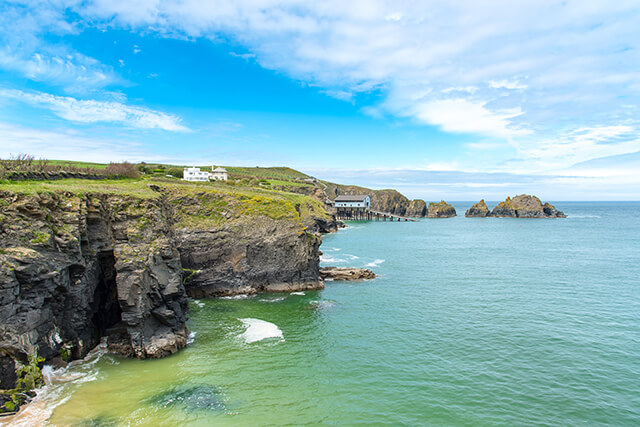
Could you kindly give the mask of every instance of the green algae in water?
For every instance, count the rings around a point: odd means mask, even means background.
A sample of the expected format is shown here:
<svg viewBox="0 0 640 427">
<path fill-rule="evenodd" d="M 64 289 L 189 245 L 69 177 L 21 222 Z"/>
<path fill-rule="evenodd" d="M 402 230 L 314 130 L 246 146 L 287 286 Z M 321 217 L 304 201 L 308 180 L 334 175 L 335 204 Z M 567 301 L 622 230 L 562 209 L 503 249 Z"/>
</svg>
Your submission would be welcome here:
<svg viewBox="0 0 640 427">
<path fill-rule="evenodd" d="M 176 386 L 169 390 L 153 397 L 148 401 L 152 404 L 164 408 L 180 408 L 186 410 L 201 410 L 220 411 L 225 409 L 225 406 L 219 397 L 220 393 L 215 387 L 209 385 L 202 384 L 198 385 L 186 385 Z"/>
</svg>

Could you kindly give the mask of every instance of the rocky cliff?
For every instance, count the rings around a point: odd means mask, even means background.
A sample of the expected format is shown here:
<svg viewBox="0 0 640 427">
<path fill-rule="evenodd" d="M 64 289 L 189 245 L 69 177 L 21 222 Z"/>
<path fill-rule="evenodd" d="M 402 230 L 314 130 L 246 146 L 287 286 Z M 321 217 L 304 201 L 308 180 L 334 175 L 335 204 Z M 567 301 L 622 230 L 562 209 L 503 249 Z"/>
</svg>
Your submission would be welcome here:
<svg viewBox="0 0 640 427">
<path fill-rule="evenodd" d="M 182 270 L 172 228 L 170 213 L 161 199 L 142 199 L 116 195 L 56 193 L 25 194 L 2 192 L 0 196 L 0 243 L 0 354 L 5 358 L 25 362 L 28 355 L 35 354 L 50 359 L 61 355 L 65 358 L 81 358 L 98 343 L 101 337 L 108 336 L 111 349 L 126 356 L 159 357 L 172 353 L 185 346 L 188 332 L 185 323 L 188 306 L 182 281 Z M 5 370 L 4 377 L 11 374 Z"/>
<path fill-rule="evenodd" d="M 465 216 L 468 217 L 486 217 L 490 215 L 490 211 L 483 198 L 481 201 L 475 204 L 470 208 L 466 211 Z"/>
<path fill-rule="evenodd" d="M 445 201 L 439 202 L 430 202 L 428 207 L 427 214 L 427 218 L 448 218 L 456 216 L 456 211 L 454 207 Z"/>
<path fill-rule="evenodd" d="M 412 201 L 397 191 L 388 189 L 384 190 L 374 190 L 357 186 L 335 184 L 328 182 L 322 182 L 326 187 L 324 190 L 328 198 L 334 200 L 339 195 L 358 195 L 363 194 L 370 195 L 371 199 L 371 209 L 374 210 L 394 214 L 400 216 L 422 217 L 426 215 L 426 205 L 423 200 L 417 199 Z"/>
<path fill-rule="evenodd" d="M 548 203 L 543 204 L 538 197 L 524 194 L 516 196 L 512 199 L 509 197 L 504 201 L 499 203 L 491 212 L 491 216 L 496 217 L 508 217 L 531 218 L 562 218 L 567 217 L 563 212 L 559 211 L 552 205 Z"/>
<path fill-rule="evenodd" d="M 1 388 L 10 388 L 15 381 L 16 362 L 25 364 L 28 356 L 37 354 L 47 359 L 75 359 L 83 356 L 105 336 L 111 350 L 125 356 L 143 358 L 162 357 L 186 346 L 187 295 L 206 296 L 272 291 L 314 289 L 323 287 L 318 267 L 320 238 L 315 231 L 332 229 L 338 225 L 324 210 L 321 203 L 304 196 L 235 189 L 231 192 L 210 189 L 207 185 L 148 185 L 143 182 L 113 186 L 97 182 L 82 183 L 82 188 L 69 191 L 50 188 L 67 188 L 65 182 L 47 183 L 47 191 L 0 191 L 0 372 Z"/>
</svg>

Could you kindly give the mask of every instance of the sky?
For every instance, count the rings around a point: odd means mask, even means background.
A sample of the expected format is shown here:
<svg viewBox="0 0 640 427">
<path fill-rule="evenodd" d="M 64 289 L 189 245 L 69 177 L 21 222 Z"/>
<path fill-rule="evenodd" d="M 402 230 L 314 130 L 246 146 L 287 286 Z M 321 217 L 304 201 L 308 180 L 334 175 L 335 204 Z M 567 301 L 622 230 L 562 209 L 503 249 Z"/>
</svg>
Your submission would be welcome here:
<svg viewBox="0 0 640 427">
<path fill-rule="evenodd" d="M 26 153 L 42 158 L 105 162 L 116 161 L 253 166 L 289 166 L 330 181 L 380 188 L 396 188 L 412 198 L 463 200 L 501 200 L 510 195 L 532 192 L 545 200 L 640 200 L 640 3 L 636 1 L 426 1 L 328 0 L 323 2 L 258 0 L 213 1 L 197 0 L 94 0 L 0 1 L 0 158 Z"/>
</svg>

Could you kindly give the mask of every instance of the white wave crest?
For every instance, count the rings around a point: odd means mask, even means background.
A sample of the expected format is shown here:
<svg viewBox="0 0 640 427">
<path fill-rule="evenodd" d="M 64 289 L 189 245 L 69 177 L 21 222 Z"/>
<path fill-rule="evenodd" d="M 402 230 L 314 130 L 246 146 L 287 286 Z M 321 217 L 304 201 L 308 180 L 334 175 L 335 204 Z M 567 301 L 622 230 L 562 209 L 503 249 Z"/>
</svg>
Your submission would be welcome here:
<svg viewBox="0 0 640 427">
<path fill-rule="evenodd" d="M 199 307 L 201 308 L 204 307 L 205 304 L 199 300 L 194 300 L 193 302 Z"/>
<path fill-rule="evenodd" d="M 383 259 L 376 259 L 376 260 L 365 265 L 368 267 L 375 267 L 385 262 L 385 260 Z"/>
<path fill-rule="evenodd" d="M 188 345 L 192 344 L 195 340 L 196 335 L 197 333 L 193 331 L 191 331 L 188 336 L 187 339 L 187 345 Z"/>
<path fill-rule="evenodd" d="M 299 292 L 291 292 L 290 295 L 305 295 L 305 292 L 297 291 Z"/>
<path fill-rule="evenodd" d="M 221 297 L 218 299 L 231 300 L 239 300 L 246 299 L 252 297 L 254 297 L 254 295 L 244 294 L 238 294 L 240 295 L 226 296 Z"/>
<path fill-rule="evenodd" d="M 277 302 L 284 301 L 286 297 L 279 297 L 275 298 L 263 298 L 258 301 L 262 302 L 272 303 Z"/>
<path fill-rule="evenodd" d="M 246 328 L 245 332 L 239 336 L 247 343 L 251 343 L 264 340 L 270 338 L 279 338 L 284 342 L 283 334 L 277 325 L 263 320 L 252 318 L 243 318 L 238 320 L 240 320 Z"/>
</svg>

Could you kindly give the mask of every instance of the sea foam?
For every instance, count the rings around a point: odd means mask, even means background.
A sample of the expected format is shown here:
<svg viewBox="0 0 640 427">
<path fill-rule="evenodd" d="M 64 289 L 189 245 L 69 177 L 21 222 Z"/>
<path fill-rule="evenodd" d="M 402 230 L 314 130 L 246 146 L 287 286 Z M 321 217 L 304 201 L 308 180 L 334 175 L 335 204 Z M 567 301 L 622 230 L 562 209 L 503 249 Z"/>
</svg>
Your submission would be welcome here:
<svg viewBox="0 0 640 427">
<path fill-rule="evenodd" d="M 263 320 L 252 318 L 243 318 L 238 320 L 240 320 L 246 328 L 245 332 L 239 336 L 247 343 L 251 343 L 271 338 L 279 338 L 284 342 L 283 334 L 277 325 Z"/>
<path fill-rule="evenodd" d="M 375 267 L 385 262 L 385 260 L 383 259 L 376 259 L 376 260 L 365 265 L 368 267 Z"/>
</svg>

